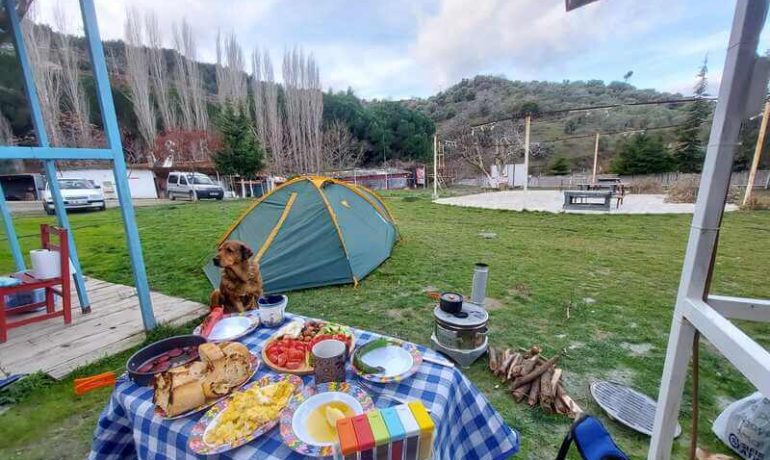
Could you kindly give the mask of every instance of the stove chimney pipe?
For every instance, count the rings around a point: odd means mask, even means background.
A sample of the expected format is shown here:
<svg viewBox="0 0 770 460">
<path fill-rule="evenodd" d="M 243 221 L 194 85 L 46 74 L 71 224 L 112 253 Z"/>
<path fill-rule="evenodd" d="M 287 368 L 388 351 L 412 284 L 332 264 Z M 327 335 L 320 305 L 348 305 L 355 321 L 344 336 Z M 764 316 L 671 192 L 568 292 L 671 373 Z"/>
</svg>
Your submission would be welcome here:
<svg viewBox="0 0 770 460">
<path fill-rule="evenodd" d="M 484 263 L 476 263 L 474 269 L 473 279 L 472 283 L 471 302 L 483 307 L 485 302 L 488 277 L 488 265 Z"/>
</svg>

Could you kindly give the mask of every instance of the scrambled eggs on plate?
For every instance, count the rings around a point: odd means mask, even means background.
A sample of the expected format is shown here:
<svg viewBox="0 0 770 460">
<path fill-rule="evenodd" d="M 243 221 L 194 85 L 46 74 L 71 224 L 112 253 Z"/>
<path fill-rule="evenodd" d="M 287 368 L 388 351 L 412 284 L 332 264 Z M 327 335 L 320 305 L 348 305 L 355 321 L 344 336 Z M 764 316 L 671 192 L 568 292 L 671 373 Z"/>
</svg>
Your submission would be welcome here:
<svg viewBox="0 0 770 460">
<path fill-rule="evenodd" d="M 285 380 L 261 387 L 255 386 L 245 391 L 236 393 L 226 408 L 220 415 L 215 426 L 208 429 L 204 437 L 205 442 L 212 445 L 228 444 L 232 443 L 238 439 L 249 435 L 266 423 L 277 419 L 280 413 L 286 406 L 296 386 Z"/>
</svg>

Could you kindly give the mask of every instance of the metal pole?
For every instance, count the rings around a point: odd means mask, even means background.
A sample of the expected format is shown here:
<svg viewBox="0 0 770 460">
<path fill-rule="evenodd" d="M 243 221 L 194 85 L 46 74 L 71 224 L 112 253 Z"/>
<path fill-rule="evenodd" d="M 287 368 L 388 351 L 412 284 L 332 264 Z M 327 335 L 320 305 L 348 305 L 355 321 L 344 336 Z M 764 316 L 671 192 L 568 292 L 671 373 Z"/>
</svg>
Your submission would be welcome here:
<svg viewBox="0 0 770 460">
<path fill-rule="evenodd" d="M 437 187 L 438 175 L 438 168 L 437 161 L 438 157 L 437 142 L 437 135 L 434 134 L 433 141 L 433 149 L 434 153 L 433 158 L 433 174 L 434 178 L 433 185 L 433 194 L 432 198 L 435 200 L 438 199 Z"/>
<path fill-rule="evenodd" d="M 598 161 L 599 141 L 600 136 L 599 132 L 596 132 L 595 141 L 594 157 L 593 161 L 593 165 L 592 184 L 596 184 L 597 166 Z"/>
<path fill-rule="evenodd" d="M 4 196 L 2 185 L 0 185 L 0 216 L 3 220 L 5 231 L 10 247 L 17 271 L 22 271 L 26 270 L 25 262 L 23 257 L 12 220 L 11 214 Z"/>
<path fill-rule="evenodd" d="M 525 122 L 525 156 L 524 160 L 525 178 L 523 189 L 526 193 L 528 190 L 529 166 L 530 144 L 531 115 L 527 114 Z"/>
<path fill-rule="evenodd" d="M 89 46 L 91 61 L 97 89 L 97 97 L 100 107 L 108 147 L 113 153 L 115 184 L 124 224 L 130 259 L 132 264 L 134 280 L 140 305 L 144 328 L 148 331 L 155 328 L 157 324 L 154 316 L 140 239 L 127 178 L 127 172 L 113 100 L 93 0 L 80 0 L 81 9 L 86 40 Z"/>
<path fill-rule="evenodd" d="M 40 147 L 46 148 L 50 147 L 48 138 L 31 67 L 22 33 L 20 20 L 15 7 L 15 2 L 11 0 L 5 0 L 5 8 L 8 15 L 25 84 L 26 93 L 33 121 L 36 136 Z M 46 159 L 43 163 L 48 180 L 58 224 L 62 228 L 67 229 L 70 260 L 75 269 L 72 275 L 76 286 L 82 312 L 87 314 L 91 311 L 89 298 L 86 290 L 75 242 L 56 177 L 55 161 Z"/>
<path fill-rule="evenodd" d="M 696 330 L 690 318 L 702 320 L 707 315 L 713 328 L 721 328 L 720 315 L 712 311 L 703 313 L 691 308 L 694 303 L 702 304 L 707 295 L 721 221 L 729 185 L 734 151 L 737 146 L 741 121 L 744 117 L 760 33 L 764 24 L 768 7 L 768 0 L 738 0 L 735 13 L 716 110 L 714 114 L 709 142 L 680 282 L 663 372 L 648 460 L 666 460 L 670 459 L 675 427 L 678 419 L 692 343 Z"/>
<path fill-rule="evenodd" d="M 742 206 L 746 206 L 750 199 L 761 155 L 765 140 L 767 126 L 768 124 L 768 118 L 770 118 L 770 101 L 766 101 L 757 141 L 752 162 L 749 176 L 742 204 Z"/>
</svg>

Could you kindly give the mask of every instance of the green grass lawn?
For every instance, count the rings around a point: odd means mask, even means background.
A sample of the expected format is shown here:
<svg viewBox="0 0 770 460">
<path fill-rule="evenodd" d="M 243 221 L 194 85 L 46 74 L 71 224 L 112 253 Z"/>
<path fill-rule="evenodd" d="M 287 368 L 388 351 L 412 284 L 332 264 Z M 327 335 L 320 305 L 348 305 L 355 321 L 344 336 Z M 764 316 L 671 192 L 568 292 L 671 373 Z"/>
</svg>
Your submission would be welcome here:
<svg viewBox="0 0 770 460">
<path fill-rule="evenodd" d="M 588 383 L 604 377 L 629 383 L 656 398 L 690 218 L 686 215 L 654 216 L 560 215 L 469 209 L 431 204 L 428 194 L 405 192 L 387 194 L 387 202 L 395 214 L 402 236 L 390 259 L 355 288 L 351 286 L 331 287 L 290 294 L 289 311 L 323 318 L 428 344 L 432 325 L 432 304 L 424 292 L 429 289 L 469 291 L 473 264 L 482 261 L 490 265 L 488 296 L 494 299 L 490 313 L 491 343 L 496 346 L 525 347 L 538 343 L 548 356 L 561 351 L 568 391 L 589 414 L 601 411 L 589 398 Z M 180 204 L 136 210 L 151 287 L 156 291 L 204 302 L 211 288 L 200 269 L 220 235 L 249 202 Z M 71 379 L 51 384 L 35 378 L 28 385 L 32 391 L 19 391 L 18 403 L 0 417 L 0 458 L 83 458 L 99 413 L 110 393 L 104 389 L 79 398 L 72 394 Z M 732 213 L 725 217 L 713 292 L 770 298 L 766 271 L 770 254 L 767 233 L 770 228 L 770 211 Z M 570 421 L 515 402 L 489 373 L 484 359 L 465 371 L 522 437 L 522 458 L 553 458 Z M 118 283 L 133 283 L 118 209 L 71 216 L 84 270 L 91 276 Z M 700 445 L 724 451 L 709 430 L 711 423 L 726 403 L 749 393 L 754 389 L 706 343 L 702 344 Z M 634 457 L 645 456 L 648 439 L 605 419 L 617 442 Z M 16 226 L 26 250 L 35 247 L 37 226 L 51 217 L 24 217 L 16 219 Z M 129 352 L 78 371 L 78 376 L 118 368 Z M 751 324 L 740 324 L 764 345 L 770 344 L 770 328 Z M 0 244 L 0 271 L 11 271 L 11 259 L 5 244 Z M 690 403 L 684 402 L 681 421 L 686 433 L 689 428 Z M 675 457 L 682 458 L 687 453 L 684 435 L 677 442 Z M 495 232 L 496 238 L 482 239 L 480 232 Z"/>
</svg>

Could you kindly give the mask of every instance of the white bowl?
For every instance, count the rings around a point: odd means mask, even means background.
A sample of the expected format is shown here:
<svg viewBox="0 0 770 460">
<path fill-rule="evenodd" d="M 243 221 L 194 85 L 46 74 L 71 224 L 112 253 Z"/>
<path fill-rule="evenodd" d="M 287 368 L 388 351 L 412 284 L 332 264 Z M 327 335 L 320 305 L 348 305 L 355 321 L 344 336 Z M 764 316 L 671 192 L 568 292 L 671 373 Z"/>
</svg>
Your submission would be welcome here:
<svg viewBox="0 0 770 460">
<path fill-rule="evenodd" d="M 379 376 L 388 377 L 392 377 L 400 375 L 410 370 L 414 362 L 412 355 L 404 348 L 397 345 L 388 345 L 388 346 L 377 348 L 364 354 L 361 359 L 365 364 L 374 367 L 380 367 L 385 368 L 383 372 L 376 374 Z"/>
<path fill-rule="evenodd" d="M 329 446 L 334 443 L 320 443 L 313 438 L 308 431 L 306 426 L 306 422 L 313 410 L 322 405 L 329 402 L 336 401 L 342 402 L 351 408 L 356 415 L 363 414 L 363 409 L 360 403 L 352 396 L 346 393 L 340 392 L 323 392 L 315 395 L 309 398 L 298 407 L 293 416 L 292 421 L 292 428 L 298 438 L 304 443 L 316 446 Z"/>
</svg>

